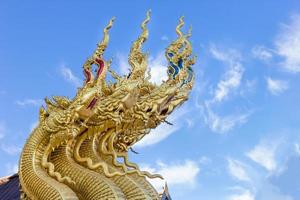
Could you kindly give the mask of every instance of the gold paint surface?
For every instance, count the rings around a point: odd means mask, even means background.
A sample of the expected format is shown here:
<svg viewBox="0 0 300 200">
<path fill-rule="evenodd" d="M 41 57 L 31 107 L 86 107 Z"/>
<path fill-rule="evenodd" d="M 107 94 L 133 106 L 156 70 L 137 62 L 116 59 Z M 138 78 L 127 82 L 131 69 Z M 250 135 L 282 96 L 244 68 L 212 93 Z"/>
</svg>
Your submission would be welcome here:
<svg viewBox="0 0 300 200">
<path fill-rule="evenodd" d="M 191 30 L 186 34 L 181 33 L 181 29 L 184 24 L 183 17 L 179 21 L 176 31 L 178 38 L 169 45 L 166 50 L 166 57 L 169 63 L 167 67 L 169 78 L 159 86 L 150 82 L 150 74 L 147 70 L 148 60 L 148 55 L 142 52 L 142 45 L 147 39 L 149 34 L 146 26 L 150 19 L 150 11 L 148 11 L 146 17 L 141 26 L 142 32 L 138 38 L 133 42 L 128 59 L 131 69 L 129 74 L 125 76 L 120 76 L 110 69 L 111 61 L 104 60 L 103 55 L 109 41 L 109 31 L 113 24 L 114 17 L 103 30 L 103 37 L 92 56 L 87 59 L 83 66 L 85 78 L 83 86 L 78 89 L 76 96 L 71 100 L 66 97 L 54 96 L 50 99 L 45 98 L 46 108 L 41 107 L 39 124 L 27 140 L 22 152 L 19 164 L 19 175 L 22 195 L 20 199 L 43 200 L 81 200 L 117 199 L 144 200 L 159 199 L 158 193 L 146 178 L 163 178 L 158 174 L 153 174 L 140 170 L 138 165 L 130 162 L 128 156 L 128 152 L 135 143 L 139 141 L 153 129 L 161 123 L 170 123 L 165 120 L 176 107 L 180 106 L 187 99 L 194 82 L 194 74 L 191 66 L 195 63 L 195 59 L 192 55 L 192 47 L 189 41 Z M 105 79 L 108 72 L 115 79 L 115 83 L 107 83 Z M 95 67 L 97 72 L 92 72 Z"/>
</svg>

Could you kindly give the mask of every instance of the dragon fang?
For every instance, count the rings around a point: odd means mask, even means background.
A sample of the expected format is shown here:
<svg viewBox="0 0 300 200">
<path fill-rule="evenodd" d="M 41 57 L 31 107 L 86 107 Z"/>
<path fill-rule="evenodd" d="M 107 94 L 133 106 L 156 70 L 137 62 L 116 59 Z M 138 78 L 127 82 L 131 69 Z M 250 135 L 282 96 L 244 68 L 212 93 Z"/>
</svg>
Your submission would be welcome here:
<svg viewBox="0 0 300 200">
<path fill-rule="evenodd" d="M 191 32 L 184 34 L 180 31 L 184 23 L 182 16 L 176 29 L 178 38 L 167 47 L 165 55 L 169 63 L 167 70 L 169 78 L 159 86 L 150 82 L 150 75 L 147 71 L 147 54 L 142 52 L 142 46 L 149 36 L 146 26 L 150 19 L 150 11 L 148 11 L 146 18 L 141 24 L 142 32 L 132 46 L 129 55 L 130 73 L 126 76 L 120 76 L 110 69 L 111 61 L 106 61 L 103 56 L 109 40 L 109 31 L 113 24 L 114 17 L 104 29 L 104 36 L 92 56 L 87 59 L 83 66 L 83 70 L 85 77 L 84 83 L 72 100 L 65 97 L 55 96 L 51 99 L 45 98 L 46 108 L 41 107 L 39 124 L 36 129 L 32 132 L 25 145 L 22 152 L 19 165 L 19 175 L 22 193 L 21 199 L 42 200 L 71 200 L 82 199 L 86 200 L 113 199 L 148 200 L 159 199 L 158 193 L 146 178 L 163 178 L 159 175 L 141 171 L 137 165 L 129 161 L 128 152 L 134 144 L 143 138 L 152 129 L 166 121 L 167 116 L 171 114 L 173 110 L 187 100 L 194 81 L 194 74 L 191 67 L 195 62 L 195 58 L 192 54 L 192 47 L 189 39 Z M 106 83 L 105 79 L 108 72 L 115 79 L 114 83 Z M 97 69 L 94 74 L 92 70 L 93 65 Z"/>
</svg>

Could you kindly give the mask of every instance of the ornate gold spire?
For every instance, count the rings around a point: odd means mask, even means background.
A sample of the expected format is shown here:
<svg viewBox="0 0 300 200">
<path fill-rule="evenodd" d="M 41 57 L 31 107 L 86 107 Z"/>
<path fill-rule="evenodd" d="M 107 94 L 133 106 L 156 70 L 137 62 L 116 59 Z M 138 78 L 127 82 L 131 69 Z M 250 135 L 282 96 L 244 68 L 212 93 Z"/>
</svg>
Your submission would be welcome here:
<svg viewBox="0 0 300 200">
<path fill-rule="evenodd" d="M 185 36 L 182 32 L 181 29 L 184 25 L 184 18 L 183 16 L 179 18 L 179 23 L 176 28 L 176 32 L 178 36 L 176 40 L 172 42 L 166 50 L 165 54 L 168 61 L 169 61 L 168 72 L 169 77 L 169 81 L 174 81 L 180 84 L 181 85 L 187 85 L 191 87 L 193 83 L 194 77 L 192 69 L 189 67 L 195 63 L 195 57 L 191 57 L 192 53 L 192 46 L 189 40 L 187 40 L 191 37 L 192 33 L 192 28 L 190 27 L 188 32 Z"/>
<path fill-rule="evenodd" d="M 92 70 L 92 66 L 95 64 L 98 68 L 96 74 L 96 82 L 100 82 L 105 79 L 106 74 L 109 67 L 110 67 L 111 61 L 108 62 L 104 61 L 102 57 L 109 41 L 109 36 L 108 32 L 109 30 L 112 26 L 115 19 L 115 17 L 113 17 L 109 22 L 107 26 L 103 29 L 103 37 L 102 41 L 97 44 L 97 47 L 92 56 L 88 58 L 84 65 L 83 66 L 84 70 L 84 74 L 86 78 L 85 82 L 87 83 L 91 83 L 96 84 L 94 81 L 94 76 Z"/>
<path fill-rule="evenodd" d="M 93 57 L 96 58 L 101 58 L 104 52 L 107 47 L 107 45 L 109 41 L 109 36 L 108 32 L 109 30 L 113 25 L 113 23 L 115 19 L 115 17 L 113 17 L 109 22 L 107 26 L 103 29 L 103 37 L 102 41 L 98 43 L 97 48 L 94 53 Z"/>
<path fill-rule="evenodd" d="M 130 78 L 133 79 L 138 79 L 136 78 L 142 79 L 144 78 L 147 67 L 147 54 L 143 53 L 142 50 L 142 46 L 144 42 L 148 39 L 149 32 L 146 26 L 147 24 L 150 20 L 151 11 L 150 9 L 147 13 L 146 18 L 141 24 L 142 32 L 136 41 L 134 41 L 130 51 L 129 57 L 129 61 L 128 61 L 132 68 L 131 69 L 131 73 Z"/>
</svg>

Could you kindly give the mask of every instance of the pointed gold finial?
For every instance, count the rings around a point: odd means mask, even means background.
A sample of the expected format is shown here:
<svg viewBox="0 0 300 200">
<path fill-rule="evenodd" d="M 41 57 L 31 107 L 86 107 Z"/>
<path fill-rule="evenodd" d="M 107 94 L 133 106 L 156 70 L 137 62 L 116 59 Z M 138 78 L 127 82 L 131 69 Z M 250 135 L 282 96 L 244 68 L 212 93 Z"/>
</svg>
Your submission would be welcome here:
<svg viewBox="0 0 300 200">
<path fill-rule="evenodd" d="M 189 67 L 195 63 L 195 57 L 191 57 L 192 53 L 192 46 L 189 40 L 191 36 L 192 32 L 192 28 L 190 25 L 190 27 L 187 34 L 183 34 L 181 30 L 184 24 L 184 16 L 180 17 L 178 25 L 176 27 L 176 32 L 178 36 L 176 40 L 171 43 L 166 50 L 166 51 L 165 55 L 168 60 L 169 63 L 168 70 L 169 81 L 174 81 L 173 80 L 181 85 L 188 84 L 186 85 L 192 84 L 194 76 L 193 73 L 192 69 Z"/>
<path fill-rule="evenodd" d="M 176 28 L 176 32 L 179 37 L 182 37 L 183 35 L 182 31 L 181 33 L 181 28 L 183 27 L 184 23 L 184 16 L 181 16 L 179 20 L 179 23 Z"/>
<path fill-rule="evenodd" d="M 171 53 L 171 52 L 175 53 L 178 52 L 178 51 L 184 44 L 185 37 L 181 30 L 181 29 L 184 25 L 184 16 L 181 16 L 179 20 L 179 22 L 177 26 L 176 27 L 176 32 L 178 36 L 178 38 L 170 44 L 168 48 L 167 47 L 166 55 L 168 59 L 169 55 L 168 57 L 167 53 Z"/>
<path fill-rule="evenodd" d="M 142 46 L 144 42 L 148 39 L 149 32 L 146 26 L 147 24 L 150 20 L 151 10 L 148 10 L 146 15 L 146 19 L 141 23 L 142 32 L 136 41 L 135 40 L 131 48 L 128 61 L 132 68 L 130 78 L 134 79 L 139 78 L 144 78 L 146 69 L 147 67 L 147 54 L 143 53 L 142 50 Z"/>
<path fill-rule="evenodd" d="M 108 32 L 109 30 L 112 26 L 115 19 L 115 17 L 113 17 L 109 22 L 107 26 L 103 29 L 103 37 L 102 41 L 97 44 L 97 47 L 95 51 L 91 57 L 89 57 L 83 66 L 84 70 L 85 79 L 85 83 L 92 83 L 94 79 L 94 76 L 92 70 L 92 65 L 95 64 L 98 66 L 98 67 L 96 75 L 97 80 L 101 75 L 104 80 L 107 69 L 106 69 L 108 65 L 107 64 L 102 58 L 103 55 L 109 41 L 109 36 Z M 105 64 L 107 65 L 105 68 Z"/>
<path fill-rule="evenodd" d="M 94 56 L 99 57 L 101 57 L 103 54 L 106 48 L 109 41 L 109 36 L 108 32 L 109 30 L 112 26 L 115 19 L 115 17 L 113 17 L 109 22 L 109 23 L 103 30 L 103 37 L 102 41 L 98 43 L 96 51 L 94 52 Z"/>
<path fill-rule="evenodd" d="M 146 18 L 143 22 L 141 26 L 141 27 L 143 31 L 140 37 L 144 39 L 143 42 L 145 42 L 148 37 L 149 33 L 149 32 L 146 27 L 147 23 L 150 21 L 151 11 L 152 10 L 148 10 L 146 16 Z"/>
</svg>

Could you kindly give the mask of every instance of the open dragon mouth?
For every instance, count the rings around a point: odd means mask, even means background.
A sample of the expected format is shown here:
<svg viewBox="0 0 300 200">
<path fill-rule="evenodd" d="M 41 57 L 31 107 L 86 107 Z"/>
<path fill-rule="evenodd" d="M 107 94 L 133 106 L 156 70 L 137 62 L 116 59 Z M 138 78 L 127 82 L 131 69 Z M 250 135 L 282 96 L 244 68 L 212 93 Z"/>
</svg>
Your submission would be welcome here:
<svg viewBox="0 0 300 200">
<path fill-rule="evenodd" d="M 93 55 L 83 64 L 83 70 L 85 77 L 84 85 L 78 89 L 76 96 L 71 100 L 65 97 L 54 96 L 52 100 L 45 98 L 47 108 L 40 108 L 40 124 L 34 131 L 25 146 L 21 156 L 20 167 L 20 181 L 24 192 L 31 199 L 66 199 L 70 196 L 74 199 L 81 197 L 85 199 L 122 199 L 132 197 L 132 192 L 138 192 L 137 199 L 159 199 L 156 191 L 144 177 L 163 178 L 159 175 L 153 175 L 140 169 L 136 164 L 130 162 L 128 158 L 128 151 L 137 142 L 161 123 L 167 122 L 166 118 L 187 99 L 194 82 L 194 74 L 191 66 L 195 63 L 195 59 L 192 55 L 192 48 L 188 39 L 191 35 L 191 30 L 186 34 L 181 33 L 181 29 L 184 24 L 182 17 L 176 29 L 178 38 L 169 45 L 166 50 L 168 80 L 159 85 L 153 84 L 149 81 L 151 76 L 147 71 L 147 54 L 143 53 L 142 46 L 148 37 L 148 31 L 146 26 L 150 19 L 149 11 L 141 26 L 142 32 L 131 48 L 128 60 L 131 67 L 130 73 L 126 76 L 119 76 L 110 67 L 112 61 L 107 61 L 102 57 L 109 41 L 108 31 L 113 26 L 114 17 L 104 29 L 104 36 Z M 108 71 L 116 82 L 110 83 L 105 82 Z M 92 71 L 96 65 L 96 74 Z"/>
</svg>

